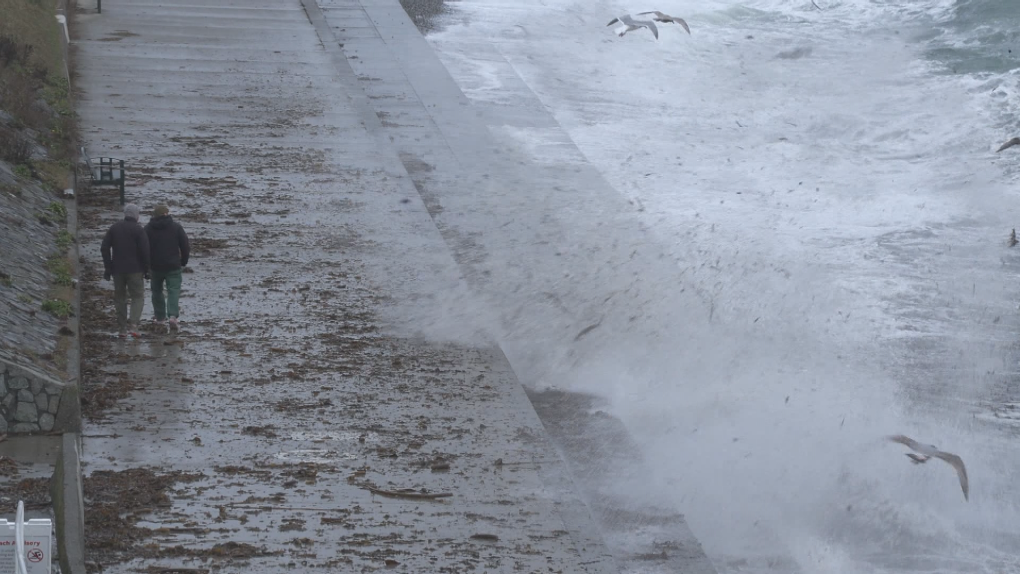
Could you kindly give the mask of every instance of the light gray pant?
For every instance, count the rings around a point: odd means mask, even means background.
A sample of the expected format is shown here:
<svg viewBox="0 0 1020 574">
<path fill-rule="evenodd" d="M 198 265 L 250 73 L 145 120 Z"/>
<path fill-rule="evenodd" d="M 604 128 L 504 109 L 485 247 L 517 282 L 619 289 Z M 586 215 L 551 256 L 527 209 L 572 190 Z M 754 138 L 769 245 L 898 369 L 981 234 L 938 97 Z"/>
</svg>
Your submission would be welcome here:
<svg viewBox="0 0 1020 574">
<path fill-rule="evenodd" d="M 130 324 L 135 327 L 140 323 L 144 304 L 144 274 L 140 273 L 114 275 L 113 279 L 115 291 L 114 300 L 119 331 L 125 331 L 128 327 L 127 299 L 130 294 Z"/>
</svg>

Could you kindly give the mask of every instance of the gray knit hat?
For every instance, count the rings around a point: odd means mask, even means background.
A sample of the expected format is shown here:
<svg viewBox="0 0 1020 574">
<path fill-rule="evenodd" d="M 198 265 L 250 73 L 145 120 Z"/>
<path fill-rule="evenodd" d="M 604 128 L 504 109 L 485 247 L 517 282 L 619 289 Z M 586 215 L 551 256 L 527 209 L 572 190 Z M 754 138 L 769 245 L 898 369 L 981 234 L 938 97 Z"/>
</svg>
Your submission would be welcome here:
<svg viewBox="0 0 1020 574">
<path fill-rule="evenodd" d="M 125 217 L 133 219 L 137 221 L 140 215 L 140 210 L 139 206 L 133 203 L 129 203 L 124 206 L 124 213 Z"/>
</svg>

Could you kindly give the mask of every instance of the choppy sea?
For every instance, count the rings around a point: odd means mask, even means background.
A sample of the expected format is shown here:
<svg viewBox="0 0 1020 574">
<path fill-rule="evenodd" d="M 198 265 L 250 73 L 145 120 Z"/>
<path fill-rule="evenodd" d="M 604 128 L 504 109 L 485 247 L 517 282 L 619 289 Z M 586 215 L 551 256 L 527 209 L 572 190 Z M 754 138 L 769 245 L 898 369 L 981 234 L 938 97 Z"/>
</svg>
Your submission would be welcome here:
<svg viewBox="0 0 1020 574">
<path fill-rule="evenodd" d="M 589 358 L 553 380 L 527 382 L 601 394 L 635 437 L 652 469 L 647 489 L 682 511 L 720 573 L 995 573 L 1020 572 L 1020 317 L 1020 248 L 1006 242 L 1020 220 L 1020 146 L 996 153 L 1000 144 L 1020 133 L 1020 2 L 1011 0 L 460 0 L 449 3 L 427 37 L 465 94 L 476 104 L 505 104 L 507 82 L 524 83 L 613 188 L 641 206 L 647 223 L 670 249 L 662 264 L 688 268 L 683 284 L 658 284 L 663 294 L 685 289 L 694 295 L 654 333 L 592 331 Z M 938 461 L 914 467 L 883 435 L 905 433 L 963 456 L 970 475 L 970 501 L 965 501 L 952 469 Z M 659 39 L 642 29 L 618 38 L 606 24 L 617 15 L 655 9 L 687 19 L 690 36 L 674 24 L 659 23 Z"/>
</svg>

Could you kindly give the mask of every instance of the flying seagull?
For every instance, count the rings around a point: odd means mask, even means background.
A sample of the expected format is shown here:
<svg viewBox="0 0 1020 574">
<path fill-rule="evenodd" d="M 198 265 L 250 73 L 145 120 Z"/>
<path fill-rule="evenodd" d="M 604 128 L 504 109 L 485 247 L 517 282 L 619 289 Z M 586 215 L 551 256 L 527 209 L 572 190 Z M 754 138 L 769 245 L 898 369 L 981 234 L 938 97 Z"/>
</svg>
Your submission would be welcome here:
<svg viewBox="0 0 1020 574">
<path fill-rule="evenodd" d="M 996 152 L 1000 152 L 1012 146 L 1020 144 L 1020 137 L 1015 137 L 1003 144 Z"/>
<path fill-rule="evenodd" d="M 653 19 L 658 22 L 668 23 L 672 22 L 678 24 L 686 30 L 689 35 L 690 33 L 690 28 L 684 19 L 677 17 L 670 16 L 659 11 L 650 11 L 648 12 L 641 12 L 637 14 L 640 15 L 652 14 L 656 15 Z"/>
<path fill-rule="evenodd" d="M 921 464 L 926 462 L 933 457 L 943 460 L 949 464 L 956 470 L 965 499 L 969 501 L 969 484 L 965 466 L 961 458 L 957 455 L 941 451 L 936 446 L 932 445 L 919 443 L 910 438 L 903 435 L 888 436 L 889 440 L 902 444 L 919 454 L 909 453 L 905 455 L 910 458 L 914 464 Z"/>
<path fill-rule="evenodd" d="M 616 23 L 619 23 L 625 25 L 616 30 L 616 33 L 621 37 L 628 32 L 644 27 L 648 28 L 652 32 L 656 39 L 658 39 L 658 33 L 657 28 L 652 21 L 640 20 L 635 20 L 629 15 L 623 15 L 610 21 L 606 26 L 610 26 Z"/>
</svg>

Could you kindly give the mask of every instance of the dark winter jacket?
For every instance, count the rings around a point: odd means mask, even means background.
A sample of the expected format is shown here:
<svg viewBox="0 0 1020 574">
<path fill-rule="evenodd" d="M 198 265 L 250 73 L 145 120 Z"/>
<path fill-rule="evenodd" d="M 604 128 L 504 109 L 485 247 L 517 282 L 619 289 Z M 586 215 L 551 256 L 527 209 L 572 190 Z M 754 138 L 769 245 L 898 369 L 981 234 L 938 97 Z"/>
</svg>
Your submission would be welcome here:
<svg viewBox="0 0 1020 574">
<path fill-rule="evenodd" d="M 187 265 L 190 253 L 190 244 L 187 236 L 182 226 L 173 220 L 170 214 L 153 217 L 145 227 L 145 231 L 148 237 L 151 252 L 152 270 L 162 272 L 175 270 Z"/>
<path fill-rule="evenodd" d="M 101 250 L 106 273 L 117 275 L 148 272 L 150 261 L 149 243 L 142 227 L 135 219 L 125 218 L 110 227 L 103 240 Z"/>
</svg>

